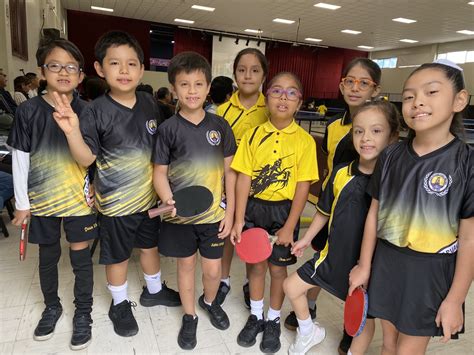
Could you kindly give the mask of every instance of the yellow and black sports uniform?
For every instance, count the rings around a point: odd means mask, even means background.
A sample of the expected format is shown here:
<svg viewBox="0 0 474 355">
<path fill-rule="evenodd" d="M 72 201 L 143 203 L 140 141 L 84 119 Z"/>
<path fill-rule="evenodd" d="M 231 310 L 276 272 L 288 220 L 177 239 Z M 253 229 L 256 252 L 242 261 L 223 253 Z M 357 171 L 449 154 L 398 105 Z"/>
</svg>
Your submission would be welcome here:
<svg viewBox="0 0 474 355">
<path fill-rule="evenodd" d="M 172 191 L 177 191 L 190 186 L 203 186 L 210 190 L 213 196 L 213 202 L 208 210 L 194 217 L 177 217 L 164 216 L 159 241 L 159 249 L 162 254 L 175 257 L 186 257 L 192 255 L 199 249 L 202 256 L 213 259 L 222 257 L 223 240 L 217 237 L 219 222 L 225 217 L 225 208 L 221 205 L 224 192 L 224 159 L 233 156 L 236 150 L 235 140 L 231 129 L 228 123 L 212 113 L 206 113 L 202 121 L 196 125 L 184 118 L 178 113 L 167 120 L 160 126 L 153 155 L 153 163 L 168 166 L 168 179 Z"/>
<path fill-rule="evenodd" d="M 270 234 L 274 234 L 284 225 L 289 214 L 297 183 L 305 181 L 314 182 L 319 180 L 316 157 L 316 149 L 314 139 L 298 125 L 294 121 L 286 128 L 279 130 L 269 121 L 245 132 L 231 166 L 235 170 L 251 177 L 250 197 L 246 207 L 245 228 L 260 227 L 266 229 Z M 276 265 L 289 265 L 295 263 L 296 259 L 290 252 L 290 247 L 275 245 L 268 261 Z M 299 224 L 294 231 L 294 241 L 298 238 Z"/>
<path fill-rule="evenodd" d="M 359 258 L 365 222 L 371 200 L 366 191 L 371 175 L 363 174 L 358 168 L 358 160 L 353 162 L 341 164 L 335 167 L 317 204 L 317 211 L 329 217 L 329 236 L 326 242 L 324 249 L 315 253 L 313 258 L 300 267 L 297 271 L 301 279 L 307 283 L 319 286 L 344 301 L 349 287 L 349 274 L 352 268 L 356 265 Z"/>
<path fill-rule="evenodd" d="M 78 242 L 93 239 L 97 236 L 95 215 L 87 203 L 87 197 L 89 190 L 89 184 L 88 169 L 78 165 L 70 154 L 67 140 L 65 135 L 56 123 L 53 117 L 54 108 L 39 96 L 27 101 L 18 107 L 14 123 L 8 139 L 8 144 L 18 150 L 29 153 L 30 161 L 30 166 L 28 174 L 28 194 L 32 216 L 29 239 L 31 243 L 49 244 L 57 241 L 60 237 L 60 229 L 61 219 L 64 218 L 67 239 L 71 242 Z M 74 95 L 71 105 L 74 110 L 80 113 L 88 104 Z M 47 222 L 37 223 L 37 219 L 49 217 Z"/>
<path fill-rule="evenodd" d="M 248 130 L 267 121 L 269 115 L 265 103 L 265 97 L 261 92 L 255 105 L 248 109 L 247 109 L 240 103 L 239 96 L 239 91 L 236 91 L 231 97 L 229 101 L 219 106 L 217 110 L 216 114 L 226 119 L 233 131 L 238 146 L 244 134 Z"/>
<path fill-rule="evenodd" d="M 326 128 L 321 148 L 323 152 L 327 154 L 327 163 L 328 171 L 322 185 L 322 189 L 323 191 L 331 175 L 334 166 L 352 161 L 358 159 L 358 155 L 353 146 L 351 135 L 352 121 L 349 110 L 345 112 L 340 114 L 337 114 L 329 119 Z M 328 228 L 324 227 L 312 241 L 312 245 L 315 250 L 322 250 L 325 246 L 328 235 Z"/>
<path fill-rule="evenodd" d="M 96 192 L 96 201 L 99 212 L 101 243 L 100 264 L 113 264 L 129 259 L 133 246 L 141 248 L 151 248 L 157 246 L 157 235 L 159 227 L 159 219 L 148 219 L 146 211 L 156 205 L 157 197 L 152 184 L 153 166 L 151 160 L 152 151 L 158 126 L 162 121 L 161 113 L 152 96 L 143 92 L 136 92 L 136 104 L 131 108 L 122 105 L 106 94 L 93 101 L 81 114 L 80 126 L 84 140 L 96 157 L 96 172 L 94 181 Z"/>
<path fill-rule="evenodd" d="M 374 257 L 369 288 L 369 313 L 377 318 L 389 320 L 399 331 L 409 335 L 420 336 L 432 336 L 441 335 L 441 328 L 436 328 L 435 319 L 439 306 L 447 294 L 453 281 L 458 243 L 459 220 L 474 217 L 474 150 L 456 137 L 448 144 L 424 156 L 418 156 L 412 147 L 412 139 L 390 146 L 381 154 L 368 189 L 369 194 L 379 202 L 377 222 L 377 232 L 378 242 Z"/>
</svg>

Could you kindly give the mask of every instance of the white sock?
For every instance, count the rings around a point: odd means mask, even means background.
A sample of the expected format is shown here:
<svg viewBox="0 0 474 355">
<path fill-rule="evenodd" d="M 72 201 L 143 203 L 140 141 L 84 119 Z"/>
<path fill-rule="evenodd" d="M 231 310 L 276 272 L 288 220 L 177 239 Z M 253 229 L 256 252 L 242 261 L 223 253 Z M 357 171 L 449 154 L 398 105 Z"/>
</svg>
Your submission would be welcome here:
<svg viewBox="0 0 474 355">
<path fill-rule="evenodd" d="M 229 288 L 230 286 L 230 277 L 226 277 L 228 278 L 221 279 L 221 282 L 225 283 Z"/>
<path fill-rule="evenodd" d="M 155 294 L 161 291 L 162 287 L 161 276 L 161 272 L 160 270 L 157 274 L 153 275 L 148 275 L 144 273 L 144 278 L 147 285 L 148 292 L 151 294 Z"/>
<path fill-rule="evenodd" d="M 108 284 L 108 288 L 111 293 L 113 300 L 113 302 L 114 306 L 128 299 L 127 291 L 128 285 L 127 280 L 123 285 L 115 286 Z"/>
<path fill-rule="evenodd" d="M 347 353 L 347 355 L 352 355 L 352 351 L 351 353 L 350 348 Z"/>
<path fill-rule="evenodd" d="M 311 318 L 310 315 L 307 319 L 303 320 L 301 320 L 297 318 L 297 320 L 299 328 L 299 332 L 302 336 L 306 336 L 310 334 L 313 330 L 313 323 Z"/>
<path fill-rule="evenodd" d="M 263 299 L 258 301 L 252 300 L 253 299 L 250 300 L 251 314 L 256 316 L 258 320 L 264 319 L 263 318 L 263 313 L 264 301 Z"/>
<path fill-rule="evenodd" d="M 280 317 L 281 315 L 281 310 L 276 310 L 270 307 L 269 308 L 267 314 L 267 319 L 271 321 L 275 320 Z M 279 319 L 278 320 L 278 324 L 279 323 Z"/>
<path fill-rule="evenodd" d="M 312 309 L 313 310 L 315 309 L 316 301 L 317 300 L 309 300 L 308 298 L 308 308 Z"/>
</svg>

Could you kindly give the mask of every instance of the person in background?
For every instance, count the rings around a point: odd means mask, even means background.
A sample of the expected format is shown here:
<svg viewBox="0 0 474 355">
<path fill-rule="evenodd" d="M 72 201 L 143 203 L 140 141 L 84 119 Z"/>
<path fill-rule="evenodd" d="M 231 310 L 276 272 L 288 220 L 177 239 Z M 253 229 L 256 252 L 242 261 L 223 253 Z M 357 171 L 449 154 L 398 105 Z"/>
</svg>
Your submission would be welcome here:
<svg viewBox="0 0 474 355">
<path fill-rule="evenodd" d="M 39 78 L 36 73 L 30 72 L 29 72 L 24 75 L 30 80 L 30 89 L 28 93 L 28 97 L 30 98 L 34 97 L 38 95 L 38 89 L 40 81 Z"/>
<path fill-rule="evenodd" d="M 211 100 L 210 104 L 206 106 L 205 111 L 212 113 L 216 113 L 217 107 L 223 104 L 229 100 L 234 90 L 233 85 L 233 81 L 231 78 L 224 76 L 218 76 L 212 80 L 209 95 Z"/>
<path fill-rule="evenodd" d="M 174 115 L 174 107 L 172 104 L 172 94 L 169 89 L 165 87 L 162 87 L 157 91 L 156 96 L 156 100 L 159 107 L 162 112 L 165 119 L 167 119 Z"/>
<path fill-rule="evenodd" d="M 19 76 L 14 79 L 14 89 L 15 91 L 13 97 L 15 101 L 16 104 L 19 105 L 23 102 L 24 102 L 29 99 L 28 93 L 30 90 L 30 79 L 29 79 L 25 76 Z"/>
</svg>

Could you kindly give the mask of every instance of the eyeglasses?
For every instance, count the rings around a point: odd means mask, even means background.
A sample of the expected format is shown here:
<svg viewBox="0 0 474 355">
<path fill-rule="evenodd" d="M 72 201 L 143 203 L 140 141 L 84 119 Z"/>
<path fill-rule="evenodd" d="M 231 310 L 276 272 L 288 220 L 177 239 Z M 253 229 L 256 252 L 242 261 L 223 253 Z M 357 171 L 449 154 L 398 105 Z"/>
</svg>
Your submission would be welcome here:
<svg viewBox="0 0 474 355">
<path fill-rule="evenodd" d="M 368 79 L 357 79 L 349 77 L 341 78 L 341 82 L 345 88 L 349 89 L 353 88 L 355 84 L 357 84 L 359 89 L 363 91 L 365 91 L 369 89 L 369 88 L 373 86 L 377 86 L 377 83 L 374 82 Z"/>
<path fill-rule="evenodd" d="M 81 71 L 83 70 L 76 65 L 72 64 L 68 64 L 64 65 L 57 63 L 47 63 L 49 64 L 44 64 L 43 67 L 44 68 L 48 69 L 50 72 L 57 73 L 61 72 L 62 69 L 65 69 L 66 72 L 70 74 L 76 74 Z"/>
<path fill-rule="evenodd" d="M 299 100 L 302 96 L 302 95 L 298 89 L 294 88 L 285 89 L 278 87 L 272 87 L 267 90 L 267 95 L 273 98 L 281 98 L 284 93 L 286 97 L 289 101 L 295 101 Z"/>
</svg>

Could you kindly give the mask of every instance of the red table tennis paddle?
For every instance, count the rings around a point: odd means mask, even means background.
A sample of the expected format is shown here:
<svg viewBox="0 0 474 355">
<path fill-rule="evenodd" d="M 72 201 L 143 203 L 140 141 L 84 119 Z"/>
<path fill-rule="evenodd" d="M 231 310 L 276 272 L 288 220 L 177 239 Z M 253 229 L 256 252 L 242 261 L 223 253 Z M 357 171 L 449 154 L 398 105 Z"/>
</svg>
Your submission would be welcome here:
<svg viewBox="0 0 474 355">
<path fill-rule="evenodd" d="M 261 262 L 267 259 L 271 255 L 273 246 L 278 237 L 276 236 L 270 236 L 267 231 L 261 228 L 250 228 L 241 233 L 241 241 L 234 246 L 237 254 L 241 260 L 247 263 L 253 264 Z"/>
<path fill-rule="evenodd" d="M 148 213 L 150 218 L 154 218 L 160 215 L 171 211 L 176 207 L 176 215 L 180 217 L 192 217 L 200 214 L 206 211 L 211 207 L 213 200 L 212 192 L 204 186 L 190 186 L 174 192 L 173 195 L 174 205 L 165 205 L 149 210 Z"/>
<path fill-rule="evenodd" d="M 347 296 L 344 308 L 344 326 L 346 331 L 350 336 L 355 337 L 361 334 L 365 325 L 367 316 L 368 304 L 368 298 L 367 291 L 360 287 L 353 291 L 351 296 Z"/>
<path fill-rule="evenodd" d="M 19 248 L 19 253 L 20 261 L 24 261 L 26 257 L 27 246 L 28 242 L 28 220 L 26 219 L 22 222 L 21 227 L 20 241 Z"/>
</svg>

